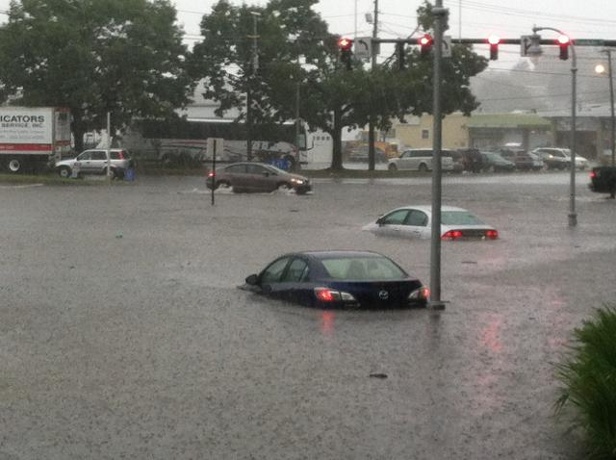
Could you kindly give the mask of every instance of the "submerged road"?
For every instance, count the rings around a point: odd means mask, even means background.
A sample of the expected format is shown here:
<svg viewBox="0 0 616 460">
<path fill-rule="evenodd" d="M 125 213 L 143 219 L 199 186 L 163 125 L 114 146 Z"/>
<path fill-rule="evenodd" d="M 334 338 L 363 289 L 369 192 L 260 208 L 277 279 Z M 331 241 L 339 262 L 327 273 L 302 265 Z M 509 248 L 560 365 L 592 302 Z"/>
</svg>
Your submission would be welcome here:
<svg viewBox="0 0 616 460">
<path fill-rule="evenodd" d="M 430 179 L 315 181 L 315 191 L 307 197 L 286 193 L 243 195 L 217 193 L 214 207 L 202 178 L 139 178 L 131 185 L 78 187 L 17 187 L 0 184 L 0 318 L 0 459 L 315 459 L 580 459 L 581 452 L 566 420 L 552 417 L 558 389 L 553 366 L 562 356 L 573 329 L 603 304 L 616 298 L 613 272 L 616 246 L 616 204 L 586 190 L 586 173 L 578 174 L 578 227 L 568 228 L 568 174 L 445 177 L 442 202 L 467 208 L 500 230 L 501 239 L 493 242 L 442 242 L 443 311 L 322 311 L 273 302 L 236 288 L 246 277 L 283 252 L 306 249 L 371 249 L 387 254 L 428 284 L 429 278 L 430 242 L 380 238 L 360 230 L 362 226 L 387 210 L 403 204 L 430 204 Z"/>
</svg>

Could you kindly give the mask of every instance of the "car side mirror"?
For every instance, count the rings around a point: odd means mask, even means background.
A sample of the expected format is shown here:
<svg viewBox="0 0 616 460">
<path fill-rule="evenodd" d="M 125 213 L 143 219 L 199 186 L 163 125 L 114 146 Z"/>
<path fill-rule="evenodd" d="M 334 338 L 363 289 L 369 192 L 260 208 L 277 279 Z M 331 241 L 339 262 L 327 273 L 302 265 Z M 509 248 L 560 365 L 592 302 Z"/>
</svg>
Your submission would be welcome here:
<svg viewBox="0 0 616 460">
<path fill-rule="evenodd" d="M 253 286 L 258 285 L 258 275 L 256 274 L 250 274 L 245 280 L 246 284 L 251 285 Z"/>
<path fill-rule="evenodd" d="M 383 217 L 379 217 L 376 221 L 376 222 L 379 226 L 383 226 L 384 225 L 384 221 Z"/>
</svg>

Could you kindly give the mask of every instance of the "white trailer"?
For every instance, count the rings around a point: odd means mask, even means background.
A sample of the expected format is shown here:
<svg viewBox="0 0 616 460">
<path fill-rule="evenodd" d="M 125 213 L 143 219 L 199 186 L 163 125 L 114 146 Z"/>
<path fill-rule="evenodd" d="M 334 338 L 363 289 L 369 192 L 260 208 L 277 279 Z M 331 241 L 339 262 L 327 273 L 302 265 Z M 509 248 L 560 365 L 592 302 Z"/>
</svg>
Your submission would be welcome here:
<svg viewBox="0 0 616 460">
<path fill-rule="evenodd" d="M 7 106 L 0 108 L 0 170 L 16 173 L 28 171 L 34 172 L 61 158 L 62 154 L 70 152 L 71 142 L 71 122 L 69 109 L 50 107 L 27 107 Z"/>
</svg>

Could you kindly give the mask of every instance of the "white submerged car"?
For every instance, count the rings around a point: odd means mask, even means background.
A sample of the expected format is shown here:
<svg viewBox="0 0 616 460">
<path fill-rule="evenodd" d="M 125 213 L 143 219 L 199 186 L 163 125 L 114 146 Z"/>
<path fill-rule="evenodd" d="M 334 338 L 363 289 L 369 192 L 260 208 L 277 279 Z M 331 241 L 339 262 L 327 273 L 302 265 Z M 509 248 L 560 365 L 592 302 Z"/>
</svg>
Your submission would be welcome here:
<svg viewBox="0 0 616 460">
<path fill-rule="evenodd" d="M 380 236 L 392 236 L 423 239 L 430 239 L 432 230 L 432 207 L 428 205 L 398 207 L 379 217 L 376 221 L 365 225 L 362 229 Z M 497 230 L 493 226 L 486 224 L 466 209 L 450 206 L 441 206 L 441 240 L 493 240 L 498 239 L 499 235 Z"/>
</svg>

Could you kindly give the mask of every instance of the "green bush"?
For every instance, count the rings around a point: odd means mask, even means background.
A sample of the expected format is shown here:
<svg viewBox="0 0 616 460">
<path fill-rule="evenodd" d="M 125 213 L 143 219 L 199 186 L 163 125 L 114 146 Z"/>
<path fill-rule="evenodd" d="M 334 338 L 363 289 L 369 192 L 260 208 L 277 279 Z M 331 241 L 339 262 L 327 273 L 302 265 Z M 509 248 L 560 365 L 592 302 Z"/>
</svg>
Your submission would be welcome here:
<svg viewBox="0 0 616 460">
<path fill-rule="evenodd" d="M 556 403 L 556 409 L 558 413 L 566 406 L 571 406 L 576 414 L 576 422 L 582 430 L 588 449 L 588 459 L 616 459 L 616 305 L 609 305 L 597 310 L 591 320 L 584 321 L 583 326 L 574 330 L 574 341 L 562 362 L 556 365 L 557 378 L 565 386 L 560 389 L 560 395 Z"/>
</svg>

